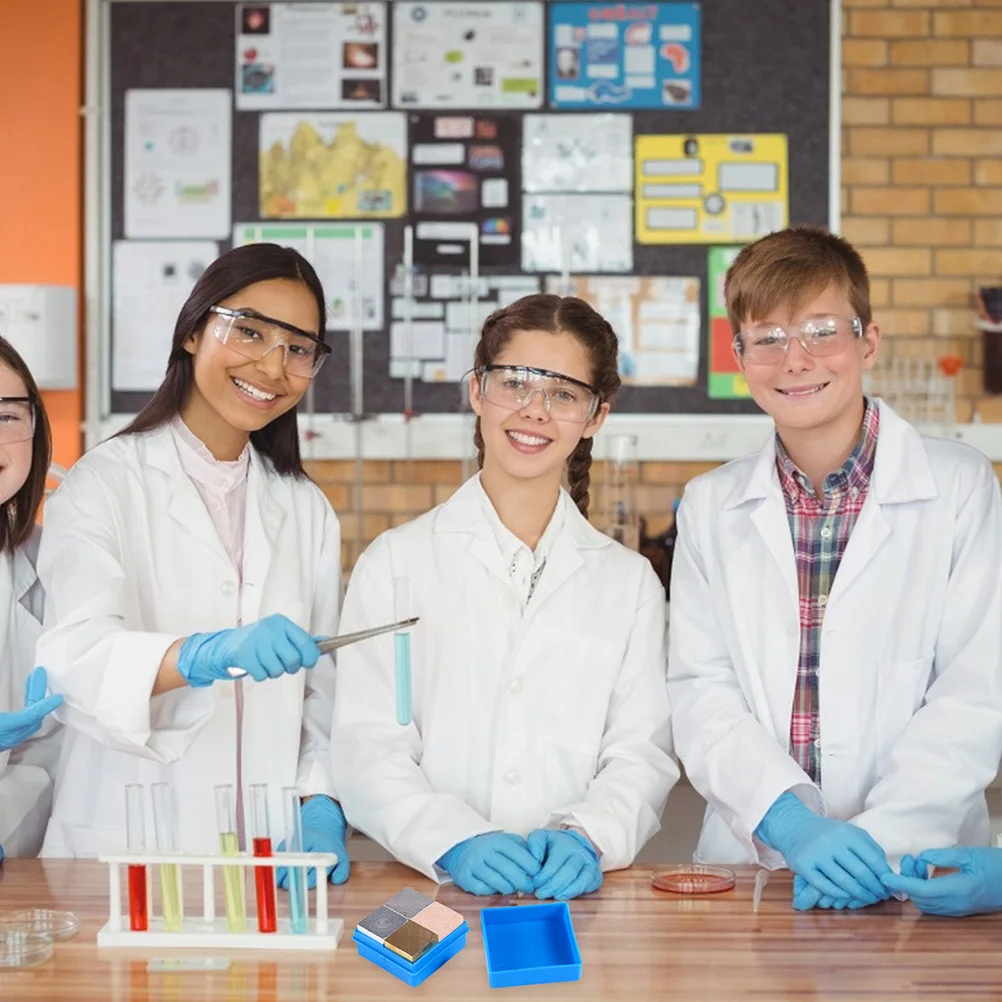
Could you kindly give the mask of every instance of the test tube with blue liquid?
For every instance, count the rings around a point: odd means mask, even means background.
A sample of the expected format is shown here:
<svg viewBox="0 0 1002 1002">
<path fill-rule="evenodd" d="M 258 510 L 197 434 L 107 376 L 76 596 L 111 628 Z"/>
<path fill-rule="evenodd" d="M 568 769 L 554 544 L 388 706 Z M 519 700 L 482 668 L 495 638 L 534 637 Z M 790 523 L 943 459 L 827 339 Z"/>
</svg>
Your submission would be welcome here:
<svg viewBox="0 0 1002 1002">
<path fill-rule="evenodd" d="M 305 866 L 288 867 L 289 908 L 291 933 L 304 935 L 307 931 L 307 872 Z M 286 852 L 301 854 L 304 850 L 301 813 L 301 801 L 297 788 L 283 788 L 283 802 Z"/>
<path fill-rule="evenodd" d="M 411 629 L 404 629 L 396 632 L 394 636 L 395 666 L 396 713 L 398 725 L 408 726 L 412 720 L 411 636 Z M 410 618 L 414 615 L 410 583 L 407 577 L 398 577 L 393 579 L 394 607 L 394 620 L 399 622 Z"/>
</svg>

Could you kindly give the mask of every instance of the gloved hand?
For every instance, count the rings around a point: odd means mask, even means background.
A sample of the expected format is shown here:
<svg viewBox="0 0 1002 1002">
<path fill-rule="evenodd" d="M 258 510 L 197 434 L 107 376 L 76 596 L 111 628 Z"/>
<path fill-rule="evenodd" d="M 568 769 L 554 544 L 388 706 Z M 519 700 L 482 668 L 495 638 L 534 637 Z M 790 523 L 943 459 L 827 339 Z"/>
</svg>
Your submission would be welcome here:
<svg viewBox="0 0 1002 1002">
<path fill-rule="evenodd" d="M 45 696 L 47 685 L 47 674 L 44 667 L 36 667 L 28 676 L 25 683 L 24 707 L 20 710 L 0 714 L 0 751 L 15 749 L 39 730 L 46 716 L 63 703 L 63 695 Z"/>
<path fill-rule="evenodd" d="M 795 875 L 793 885 L 793 910 L 809 910 L 815 908 L 840 910 L 845 909 L 858 909 L 869 906 L 869 902 L 846 897 L 836 898 L 824 895 L 799 875 Z"/>
<path fill-rule="evenodd" d="M 342 884 L 349 878 L 350 864 L 346 846 L 347 823 L 340 805 L 326 795 L 315 795 L 301 804 L 303 852 L 329 852 L 339 856 L 336 867 L 326 867 L 326 876 L 335 884 Z M 279 866 L 276 871 L 276 882 L 278 887 L 287 889 L 289 881 L 288 868 Z M 317 868 L 308 868 L 307 874 L 308 888 L 315 888 L 317 881 Z M 286 845 L 284 840 L 277 846 L 277 851 L 283 851 Z"/>
<path fill-rule="evenodd" d="M 957 847 L 946 849 L 924 851 L 916 858 L 906 855 L 901 859 L 901 875 L 891 873 L 883 876 L 882 881 L 892 892 L 904 892 L 923 913 L 945 916 L 962 916 L 1002 910 L 1002 850 L 984 847 Z M 949 868 L 958 868 L 959 872 L 937 877 L 929 877 L 928 865 Z"/>
<path fill-rule="evenodd" d="M 493 832 L 472 837 L 452 847 L 436 863 L 450 874 L 457 886 L 470 893 L 481 895 L 499 894 L 512 895 L 519 891 L 530 895 L 534 890 L 534 879 L 541 867 L 520 836 L 503 832 Z"/>
<path fill-rule="evenodd" d="M 568 900 L 596 890 L 602 885 L 603 876 L 595 849 L 587 839 L 578 833 L 566 830 L 536 829 L 529 834 L 527 841 L 528 849 L 542 866 L 534 881 L 536 897 L 542 900 L 551 897 L 557 900 Z"/>
<path fill-rule="evenodd" d="M 772 805 L 755 832 L 756 837 L 783 855 L 790 870 L 801 876 L 821 894 L 835 901 L 844 898 L 860 901 L 868 906 L 891 896 L 881 881 L 882 874 L 892 872 L 882 848 L 862 829 L 847 822 L 826 818 L 813 813 L 793 793 L 785 792 Z"/>
<path fill-rule="evenodd" d="M 302 667 L 312 668 L 322 656 L 314 638 L 282 614 L 274 614 L 251 624 L 210 633 L 193 634 L 184 640 L 178 656 L 178 670 L 192 687 L 210 686 L 215 680 L 233 680 L 227 668 L 234 667 L 243 669 L 257 682 L 279 677 L 284 673 L 295 674 Z"/>
</svg>

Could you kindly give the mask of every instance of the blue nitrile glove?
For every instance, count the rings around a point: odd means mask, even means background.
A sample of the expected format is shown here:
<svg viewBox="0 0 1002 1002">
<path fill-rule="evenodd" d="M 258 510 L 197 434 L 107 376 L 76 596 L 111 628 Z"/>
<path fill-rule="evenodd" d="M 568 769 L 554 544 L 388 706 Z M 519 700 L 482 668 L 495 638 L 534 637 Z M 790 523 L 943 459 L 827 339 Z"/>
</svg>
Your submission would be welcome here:
<svg viewBox="0 0 1002 1002">
<path fill-rule="evenodd" d="M 823 895 L 835 900 L 844 899 L 856 900 L 868 905 L 891 896 L 881 882 L 882 874 L 892 872 L 882 848 L 862 829 L 847 822 L 826 818 L 812 812 L 791 792 L 787 791 L 778 797 L 755 831 L 756 837 L 783 855 L 789 869 L 801 876 Z"/>
<path fill-rule="evenodd" d="M 285 673 L 294 674 L 302 667 L 312 668 L 322 655 L 314 638 L 282 614 L 275 614 L 245 626 L 189 636 L 183 643 L 178 656 L 178 670 L 192 687 L 210 686 L 215 680 L 233 680 L 227 669 L 233 667 L 244 669 L 256 682 L 278 677 Z"/>
<path fill-rule="evenodd" d="M 350 864 L 346 846 L 347 823 L 340 805 L 326 795 L 315 795 L 301 804 L 301 815 L 304 852 L 323 852 L 336 854 L 339 858 L 336 867 L 326 867 L 326 876 L 335 884 L 342 884 L 349 878 Z M 288 888 L 288 867 L 278 867 L 276 873 L 276 882 L 279 888 Z M 308 869 L 307 879 L 309 888 L 315 888 L 317 880 L 316 867 Z M 277 846 L 277 851 L 283 851 L 286 845 L 284 840 Z"/>
<path fill-rule="evenodd" d="M 534 878 L 541 867 L 520 836 L 503 832 L 495 832 L 475 836 L 452 847 L 437 861 L 437 865 L 448 872 L 457 886 L 470 893 L 481 895 L 512 895 L 519 891 L 530 895 L 534 890 Z"/>
<path fill-rule="evenodd" d="M 553 898 L 557 900 L 567 900 L 597 890 L 603 882 L 603 875 L 598 862 L 598 855 L 590 842 L 579 833 L 567 830 L 535 829 L 528 835 L 527 842 L 529 849 L 542 866 L 534 881 L 536 897 L 540 899 Z"/>
<path fill-rule="evenodd" d="M 43 667 L 37 667 L 28 676 L 25 683 L 24 707 L 20 710 L 0 714 L 0 751 L 10 750 L 19 746 L 39 730 L 46 716 L 63 703 L 62 695 L 45 696 L 47 685 L 47 673 Z"/>
<path fill-rule="evenodd" d="M 923 913 L 944 916 L 962 916 L 1002 910 L 1002 850 L 984 847 L 957 847 L 945 849 L 924 851 L 916 858 L 907 855 L 901 859 L 901 875 L 891 873 L 881 877 L 884 883 L 892 892 L 904 892 Z M 929 865 L 947 868 L 957 868 L 960 872 L 929 878 Z"/>
<path fill-rule="evenodd" d="M 853 910 L 871 906 L 870 902 L 845 897 L 835 898 L 824 895 L 799 875 L 795 875 L 793 885 L 793 909 L 798 910 L 809 910 L 814 908 L 840 910 L 847 909 Z"/>
</svg>

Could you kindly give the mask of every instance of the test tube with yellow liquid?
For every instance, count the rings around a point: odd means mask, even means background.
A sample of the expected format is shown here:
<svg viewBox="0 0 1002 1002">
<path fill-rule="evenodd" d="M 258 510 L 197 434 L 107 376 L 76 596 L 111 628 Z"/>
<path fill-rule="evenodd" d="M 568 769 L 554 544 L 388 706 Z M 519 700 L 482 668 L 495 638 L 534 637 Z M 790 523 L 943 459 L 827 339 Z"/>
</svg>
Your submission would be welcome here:
<svg viewBox="0 0 1002 1002">
<path fill-rule="evenodd" d="M 178 844 L 176 826 L 176 815 L 170 783 L 156 783 L 151 786 L 157 851 L 160 853 L 177 854 Z M 178 932 L 182 930 L 183 912 L 180 865 L 174 863 L 159 865 L 164 932 Z"/>
<path fill-rule="evenodd" d="M 236 799 L 233 785 L 221 785 L 215 787 L 216 810 L 221 854 L 225 856 L 239 856 L 240 850 L 236 819 Z M 225 901 L 228 929 L 232 932 L 243 932 L 246 928 L 246 912 L 244 870 L 238 866 L 227 866 L 222 868 Z"/>
</svg>

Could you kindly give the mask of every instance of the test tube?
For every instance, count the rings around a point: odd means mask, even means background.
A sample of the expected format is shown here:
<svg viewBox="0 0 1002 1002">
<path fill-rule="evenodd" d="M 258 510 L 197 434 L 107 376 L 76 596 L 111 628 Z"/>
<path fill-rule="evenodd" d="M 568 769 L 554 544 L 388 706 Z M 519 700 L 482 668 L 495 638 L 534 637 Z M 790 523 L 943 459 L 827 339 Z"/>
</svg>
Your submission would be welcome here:
<svg viewBox="0 0 1002 1002">
<path fill-rule="evenodd" d="M 253 855 L 260 858 L 271 857 L 272 853 L 268 811 L 268 789 L 266 784 L 254 784 L 249 787 L 251 810 Z M 255 867 L 255 877 L 258 923 L 258 931 L 262 933 L 276 933 L 275 871 L 273 867 Z"/>
<path fill-rule="evenodd" d="M 292 934 L 305 934 L 307 930 L 307 872 L 305 867 L 296 866 L 288 868 L 289 890 L 289 906 Z M 297 788 L 283 788 L 283 801 L 286 850 L 291 853 L 300 853 L 304 852 L 302 829 L 300 797 Z"/>
<path fill-rule="evenodd" d="M 170 783 L 157 783 L 152 785 L 153 808 L 157 849 L 158 853 L 178 853 L 176 828 L 176 817 Z M 164 864 L 160 863 L 159 868 L 160 876 L 164 932 L 181 932 L 183 921 L 183 910 L 181 896 L 180 866 L 175 863 Z"/>
<path fill-rule="evenodd" d="M 125 787 L 126 809 L 127 845 L 129 853 L 145 853 L 144 785 L 140 784 L 127 784 Z M 135 931 L 148 931 L 147 872 L 146 866 L 142 864 L 129 864 L 128 872 L 130 930 Z"/>
<path fill-rule="evenodd" d="M 402 726 L 410 725 L 412 718 L 411 645 L 410 629 L 395 632 L 394 636 L 395 652 L 395 682 L 397 723 Z M 412 607 L 410 583 L 408 578 L 398 577 L 393 579 L 394 607 L 394 620 L 399 621 L 412 617 Z"/>
<path fill-rule="evenodd" d="M 216 809 L 221 853 L 225 856 L 238 856 L 240 852 L 236 821 L 236 803 L 234 787 L 230 785 L 215 786 Z M 246 914 L 244 880 L 244 869 L 237 866 L 227 866 L 222 868 L 228 929 L 233 932 L 243 932 L 246 926 Z"/>
</svg>

